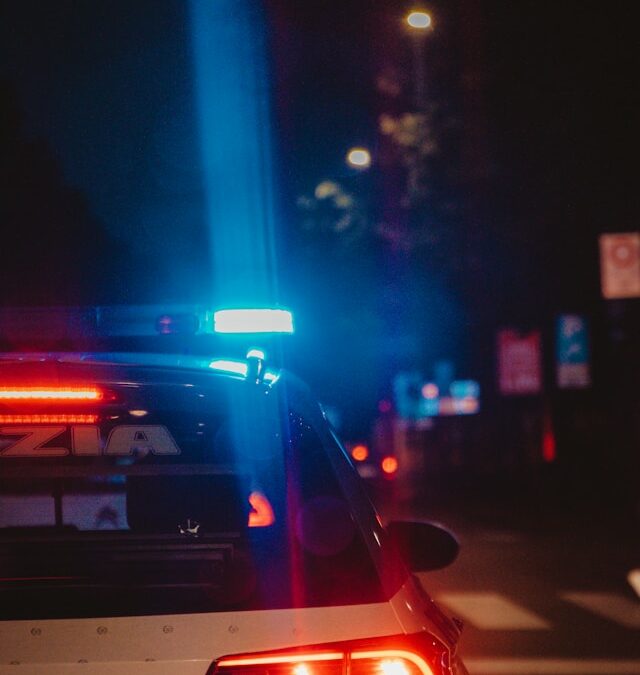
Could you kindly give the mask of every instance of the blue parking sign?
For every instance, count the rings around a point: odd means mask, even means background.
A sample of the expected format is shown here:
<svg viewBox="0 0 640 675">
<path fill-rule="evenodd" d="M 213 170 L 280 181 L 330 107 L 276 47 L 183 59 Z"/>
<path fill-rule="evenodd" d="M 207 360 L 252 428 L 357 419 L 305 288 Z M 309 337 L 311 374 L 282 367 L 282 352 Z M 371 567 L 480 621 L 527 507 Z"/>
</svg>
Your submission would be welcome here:
<svg viewBox="0 0 640 675">
<path fill-rule="evenodd" d="M 567 389 L 588 387 L 591 383 L 590 370 L 589 328 L 586 317 L 572 314 L 558 316 L 556 327 L 556 364 L 557 384 L 559 388 Z"/>
</svg>

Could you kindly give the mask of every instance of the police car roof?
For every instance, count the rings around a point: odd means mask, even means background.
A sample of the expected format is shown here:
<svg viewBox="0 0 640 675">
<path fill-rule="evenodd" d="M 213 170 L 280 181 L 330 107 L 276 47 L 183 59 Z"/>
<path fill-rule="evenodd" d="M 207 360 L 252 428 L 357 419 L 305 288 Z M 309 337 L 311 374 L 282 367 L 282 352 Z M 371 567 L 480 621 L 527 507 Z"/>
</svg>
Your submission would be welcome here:
<svg viewBox="0 0 640 675">
<path fill-rule="evenodd" d="M 225 382 L 234 383 L 253 382 L 269 389 L 287 387 L 287 393 L 312 405 L 316 402 L 306 383 L 285 369 L 273 369 L 264 364 L 258 377 L 252 369 L 251 359 L 221 359 L 191 355 L 118 352 L 0 352 L 0 387 L 9 382 L 27 384 L 43 380 L 77 380 L 87 381 L 93 379 L 97 382 L 133 381 L 143 383 L 186 383 L 198 381 L 202 384 L 215 382 L 223 387 Z"/>
<path fill-rule="evenodd" d="M 287 370 L 272 370 L 265 368 L 259 379 L 253 379 L 253 372 L 249 368 L 249 359 L 239 360 L 214 359 L 180 354 L 168 354 L 117 352 L 0 352 L 0 388 L 8 384 L 26 386 L 36 382 L 49 381 L 93 381 L 97 384 L 104 383 L 129 383 L 173 385 L 202 385 L 215 383 L 216 387 L 234 387 L 252 383 L 260 385 L 264 391 L 282 391 L 286 387 L 286 404 L 295 404 L 300 413 L 317 420 L 321 409 L 306 383 Z"/>
<path fill-rule="evenodd" d="M 12 379 L 22 373 L 32 373 L 49 368 L 55 367 L 79 374 L 78 367 L 86 374 L 92 368 L 96 376 L 103 377 L 125 371 L 129 373 L 136 370 L 136 376 L 143 380 L 152 382 L 161 370 L 164 378 L 172 370 L 172 379 L 178 380 L 188 374 L 192 376 L 197 373 L 207 376 L 232 380 L 246 380 L 249 370 L 249 359 L 217 359 L 208 357 L 179 354 L 114 352 L 0 352 L 0 379 L 5 378 L 10 371 Z M 272 386 L 281 379 L 283 372 L 266 368 L 262 376 L 265 385 Z"/>
<path fill-rule="evenodd" d="M 54 362 L 75 364 L 79 363 L 109 365 L 135 365 L 140 366 L 197 369 L 208 369 L 213 359 L 199 356 L 176 354 L 152 353 L 138 352 L 134 353 L 128 352 L 5 352 L 0 354 L 0 364 L 15 363 Z"/>
</svg>

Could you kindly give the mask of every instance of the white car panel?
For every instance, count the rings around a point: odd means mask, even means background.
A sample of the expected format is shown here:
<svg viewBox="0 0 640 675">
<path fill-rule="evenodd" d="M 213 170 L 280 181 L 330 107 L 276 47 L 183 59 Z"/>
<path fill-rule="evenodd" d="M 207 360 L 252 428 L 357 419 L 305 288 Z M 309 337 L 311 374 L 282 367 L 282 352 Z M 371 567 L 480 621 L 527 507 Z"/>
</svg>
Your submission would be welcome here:
<svg viewBox="0 0 640 675">
<path fill-rule="evenodd" d="M 87 675 L 115 672 L 108 669 L 106 664 L 117 653 L 119 673 L 148 672 L 137 669 L 143 665 L 151 673 L 164 673 L 166 663 L 180 661 L 188 670 L 172 670 L 172 675 L 185 672 L 203 674 L 214 659 L 227 654 L 272 650 L 293 646 L 397 634 L 403 632 L 391 604 L 384 602 L 373 604 L 331 607 L 137 617 L 28 621 L 7 621 L 0 624 L 0 673 L 17 673 L 7 665 L 20 663 L 20 675 L 30 671 L 24 668 L 33 665 L 38 673 L 57 674 L 60 667 L 68 667 L 81 661 Z"/>
</svg>

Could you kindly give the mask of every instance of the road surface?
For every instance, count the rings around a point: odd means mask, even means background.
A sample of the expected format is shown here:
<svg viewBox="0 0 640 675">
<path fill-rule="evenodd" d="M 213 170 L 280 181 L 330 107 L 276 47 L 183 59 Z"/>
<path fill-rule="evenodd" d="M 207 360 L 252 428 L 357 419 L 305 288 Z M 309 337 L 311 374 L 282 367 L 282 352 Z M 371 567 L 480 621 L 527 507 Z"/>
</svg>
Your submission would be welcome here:
<svg viewBox="0 0 640 675">
<path fill-rule="evenodd" d="M 458 536 L 462 547 L 458 559 L 447 569 L 418 575 L 425 589 L 451 614 L 464 621 L 461 651 L 472 675 L 640 675 L 640 601 L 627 578 L 630 571 L 640 567 L 640 532 L 631 523 L 601 518 L 596 522 L 587 517 L 560 517 L 556 520 L 547 514 L 538 521 L 533 512 L 524 518 L 504 517 L 498 504 L 481 512 L 476 504 L 458 504 L 454 507 L 380 507 L 386 519 L 400 516 L 436 520 L 449 526 Z"/>
</svg>

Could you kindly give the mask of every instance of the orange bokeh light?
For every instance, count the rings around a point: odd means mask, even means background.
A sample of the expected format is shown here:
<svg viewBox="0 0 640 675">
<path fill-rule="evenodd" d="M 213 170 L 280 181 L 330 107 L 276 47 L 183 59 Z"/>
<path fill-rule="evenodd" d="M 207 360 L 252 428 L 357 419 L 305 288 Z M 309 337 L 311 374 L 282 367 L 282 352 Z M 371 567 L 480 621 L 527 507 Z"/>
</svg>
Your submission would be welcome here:
<svg viewBox="0 0 640 675">
<path fill-rule="evenodd" d="M 271 505 L 267 497 L 260 492 L 254 491 L 248 497 L 252 510 L 249 514 L 248 523 L 248 527 L 267 527 L 271 525 L 275 522 L 275 516 Z"/>
<path fill-rule="evenodd" d="M 359 461 L 365 461 L 369 455 L 369 451 L 367 446 L 363 444 L 359 444 L 352 447 L 351 454 L 354 460 Z"/>
<path fill-rule="evenodd" d="M 387 474 L 391 474 L 395 473 L 398 469 L 398 461 L 395 457 L 391 456 L 387 456 L 382 460 L 381 465 L 382 471 Z"/>
<path fill-rule="evenodd" d="M 437 385 L 433 383 L 427 383 L 423 386 L 421 391 L 423 398 L 428 399 L 434 399 L 438 398 L 439 394 L 439 390 Z"/>
</svg>

